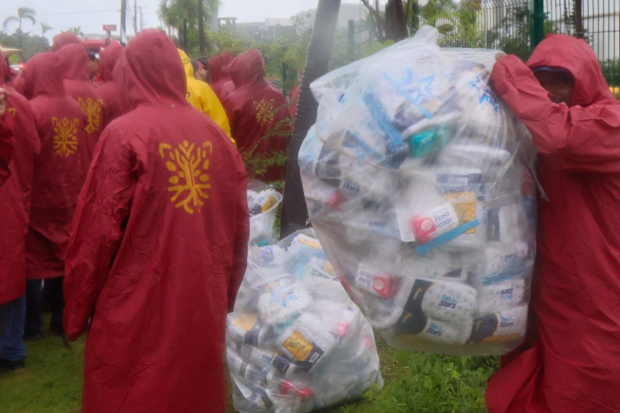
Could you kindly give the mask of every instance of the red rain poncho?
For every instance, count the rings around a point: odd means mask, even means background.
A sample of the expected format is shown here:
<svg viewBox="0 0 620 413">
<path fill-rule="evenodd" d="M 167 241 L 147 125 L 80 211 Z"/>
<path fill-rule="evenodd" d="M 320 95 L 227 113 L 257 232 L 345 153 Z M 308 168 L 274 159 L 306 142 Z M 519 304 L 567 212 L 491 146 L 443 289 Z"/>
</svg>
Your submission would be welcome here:
<svg viewBox="0 0 620 413">
<path fill-rule="evenodd" d="M 80 147 L 85 144 L 87 138 L 84 132 L 84 117 L 77 103 L 65 93 L 62 80 L 63 68 L 57 54 L 43 53 L 37 55 L 30 60 L 23 74 L 26 96 L 29 98 L 41 144 L 41 154 L 35 159 L 34 182 L 32 197 L 29 229 L 26 248 L 28 278 L 37 279 L 59 277 L 64 275 L 64 260 L 77 199 L 84 179 Z"/>
<path fill-rule="evenodd" d="M 12 158 L 14 150 L 13 127 L 13 123 L 6 113 L 4 116 L 0 116 L 0 186 L 10 177 L 10 162 Z"/>
<path fill-rule="evenodd" d="M 585 42 L 565 35 L 553 35 L 547 37 L 535 50 L 526 65 L 514 56 L 505 57 L 497 63 L 491 77 L 495 90 L 530 131 L 539 154 L 538 176 L 549 201 L 540 200 L 537 268 L 533 282 L 530 316 L 530 328 L 523 347 L 503 358 L 502 368 L 491 378 L 487 391 L 487 402 L 490 412 L 530 413 L 535 412 L 620 412 L 620 306 L 616 305 L 620 292 L 620 202 L 620 102 L 614 100 L 605 81 L 596 56 Z M 576 79 L 571 106 L 552 103 L 530 68 L 549 67 L 568 70 Z"/>
<path fill-rule="evenodd" d="M 14 124 L 15 142 L 15 150 L 11 164 L 12 175 L 0 189 L 0 306 L 21 296 L 25 293 L 26 278 L 25 257 L 25 246 L 28 229 L 30 202 L 33 180 L 34 160 L 40 149 L 40 144 L 36 129 L 34 116 L 27 100 L 13 89 L 4 85 L 4 74 L 8 69 L 0 51 L 0 88 L 5 88 L 10 91 L 5 119 L 10 121 Z"/>
<path fill-rule="evenodd" d="M 280 154 L 286 154 L 290 131 L 290 124 L 280 124 L 276 131 L 276 125 L 281 121 L 290 117 L 285 96 L 264 79 L 264 68 L 265 64 L 262 54 L 257 50 L 250 50 L 239 55 L 230 66 L 230 73 L 237 88 L 225 100 L 224 106 L 228 115 L 232 134 L 237 143 L 238 148 L 246 161 L 249 172 L 262 181 L 269 182 L 277 181 L 284 178 L 285 166 L 272 166 L 267 169 L 266 173 L 262 174 L 252 168 L 248 158 L 270 158 Z"/>
<path fill-rule="evenodd" d="M 222 95 L 224 85 L 231 80 L 228 66 L 231 64 L 235 57 L 233 53 L 228 52 L 209 58 L 208 61 L 208 67 L 210 78 L 210 83 L 211 87 L 221 101 L 226 97 Z M 228 94 L 232 91 L 228 91 Z"/>
<path fill-rule="evenodd" d="M 247 176 L 238 153 L 229 139 L 214 122 L 192 108 L 185 98 L 186 87 L 184 71 L 174 43 L 158 30 L 145 30 L 130 41 L 117 65 L 115 72 L 122 108 L 132 110 L 111 124 L 103 134 L 78 206 L 67 261 L 64 289 L 66 303 L 64 325 L 69 338 L 75 340 L 90 327 L 85 354 L 83 412 L 216 413 L 225 411 L 225 373 L 224 364 L 226 312 L 232 309 L 245 270 L 249 227 L 249 216 L 246 197 Z"/>
<path fill-rule="evenodd" d="M 104 107 L 103 102 L 95 87 L 89 79 L 88 74 L 88 68 L 89 58 L 87 50 L 80 44 L 71 44 L 64 47 L 55 53 L 61 60 L 65 70 L 64 75 L 64 84 L 67 94 L 76 100 L 80 107 L 86 119 L 86 125 L 85 130 L 88 138 L 86 145 L 82 145 L 80 149 L 84 170 L 84 175 L 87 174 L 95 147 L 104 127 Z"/>
<path fill-rule="evenodd" d="M 100 74 L 102 82 L 96 90 L 103 101 L 105 110 L 105 121 L 106 125 L 121 115 L 120 106 L 117 97 L 113 75 L 114 66 L 115 66 L 122 53 L 123 47 L 118 43 L 112 43 L 103 50 L 100 54 Z"/>
<path fill-rule="evenodd" d="M 72 32 L 62 32 L 53 38 L 52 52 L 57 52 L 62 48 L 68 45 L 73 44 L 80 44 L 81 42 L 80 38 Z"/>
</svg>

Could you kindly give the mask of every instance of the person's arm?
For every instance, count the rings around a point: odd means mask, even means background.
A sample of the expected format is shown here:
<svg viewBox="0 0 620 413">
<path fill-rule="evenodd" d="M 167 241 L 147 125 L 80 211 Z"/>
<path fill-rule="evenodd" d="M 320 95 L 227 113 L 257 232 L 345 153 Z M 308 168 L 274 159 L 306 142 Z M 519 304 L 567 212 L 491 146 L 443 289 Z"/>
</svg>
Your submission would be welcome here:
<svg viewBox="0 0 620 413">
<path fill-rule="evenodd" d="M 569 107 L 565 104 L 556 104 L 550 101 L 547 91 L 541 86 L 530 69 L 516 56 L 506 56 L 497 61 L 491 76 L 491 82 L 495 91 L 504 101 L 519 120 L 523 122 L 531 133 L 534 145 L 540 153 L 553 158 L 555 164 L 561 168 L 569 170 L 605 173 L 620 172 L 620 105 L 610 104 L 599 109 L 600 116 L 580 106 Z"/>
<path fill-rule="evenodd" d="M 233 312 L 237 294 L 246 270 L 249 238 L 249 213 L 247 201 L 247 175 L 240 155 L 236 151 L 235 156 L 237 168 L 237 218 L 237 227 L 234 244 L 233 263 L 230 280 L 228 286 L 228 311 Z"/>
<path fill-rule="evenodd" d="M 9 178 L 10 174 L 9 165 L 14 152 L 13 133 L 13 125 L 11 117 L 7 114 L 8 96 L 8 92 L 4 89 L 0 88 L 0 186 Z"/>
<path fill-rule="evenodd" d="M 130 205 L 135 186 L 135 181 L 132 175 L 131 152 L 116 130 L 112 131 L 108 128 L 102 136 L 95 152 L 88 177 L 80 195 L 75 215 L 66 259 L 64 289 L 65 307 L 63 320 L 66 333 L 70 340 L 75 340 L 87 330 L 88 323 L 94 312 L 95 305 L 107 278 L 113 259 L 117 252 L 123 235 L 123 222 L 129 217 Z"/>
</svg>

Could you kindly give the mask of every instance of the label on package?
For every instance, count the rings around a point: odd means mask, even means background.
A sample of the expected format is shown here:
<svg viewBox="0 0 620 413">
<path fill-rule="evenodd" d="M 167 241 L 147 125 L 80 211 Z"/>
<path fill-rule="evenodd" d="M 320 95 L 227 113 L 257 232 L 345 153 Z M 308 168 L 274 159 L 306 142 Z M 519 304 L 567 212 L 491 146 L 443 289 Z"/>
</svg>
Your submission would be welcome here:
<svg viewBox="0 0 620 413">
<path fill-rule="evenodd" d="M 474 192 L 460 192 L 456 193 L 448 193 L 444 194 L 444 198 L 451 203 L 458 217 L 459 222 L 461 225 L 473 221 L 476 217 L 476 196 Z M 465 234 L 476 234 L 476 227 L 474 227 L 465 232 Z"/>
<path fill-rule="evenodd" d="M 459 226 L 459 218 L 452 204 L 446 203 L 437 207 L 425 214 L 416 216 L 412 220 L 412 224 L 416 238 L 421 242 L 425 243 Z"/>
<path fill-rule="evenodd" d="M 308 340 L 297 330 L 283 342 L 283 347 L 288 350 L 293 357 L 298 360 L 300 366 L 308 369 L 312 368 L 323 354 L 323 350 L 319 348 L 313 343 Z"/>
</svg>

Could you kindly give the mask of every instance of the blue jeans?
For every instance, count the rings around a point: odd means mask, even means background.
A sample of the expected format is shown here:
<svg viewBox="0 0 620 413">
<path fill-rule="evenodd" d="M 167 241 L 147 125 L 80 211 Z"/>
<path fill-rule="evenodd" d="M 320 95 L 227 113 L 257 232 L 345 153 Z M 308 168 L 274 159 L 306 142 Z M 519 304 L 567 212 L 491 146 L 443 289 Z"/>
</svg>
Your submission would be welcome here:
<svg viewBox="0 0 620 413">
<path fill-rule="evenodd" d="M 26 311 L 25 330 L 26 334 L 40 333 L 43 325 L 43 317 L 41 311 L 41 307 L 44 293 L 50 303 L 51 309 L 51 325 L 55 325 L 62 326 L 62 317 L 64 309 L 63 290 L 63 283 L 64 277 L 53 278 L 45 279 L 43 288 L 45 292 L 42 291 L 42 280 L 38 279 L 31 279 L 27 280 L 26 289 Z"/>
<path fill-rule="evenodd" d="M 0 305 L 0 358 L 13 362 L 18 361 L 26 357 L 26 350 L 25 345 L 22 339 L 24 330 L 25 310 L 25 295 L 5 304 Z"/>
</svg>

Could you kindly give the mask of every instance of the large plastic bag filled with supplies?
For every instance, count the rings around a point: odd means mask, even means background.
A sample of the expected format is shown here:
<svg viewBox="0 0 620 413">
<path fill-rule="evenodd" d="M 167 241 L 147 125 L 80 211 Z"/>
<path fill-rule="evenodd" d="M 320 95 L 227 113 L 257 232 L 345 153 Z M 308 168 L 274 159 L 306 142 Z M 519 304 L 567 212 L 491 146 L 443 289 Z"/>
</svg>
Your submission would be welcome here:
<svg viewBox="0 0 620 413">
<path fill-rule="evenodd" d="M 227 318 L 227 359 L 233 390 L 234 408 L 241 412 L 306 412 L 335 404 L 359 396 L 373 385 L 383 385 L 372 327 L 349 297 L 339 282 L 315 234 L 309 230 L 291 235 L 277 244 L 261 248 L 255 247 L 251 250 L 246 273 L 238 295 L 234 311 Z"/>
<path fill-rule="evenodd" d="M 250 234 L 249 241 L 250 245 L 256 245 L 260 247 L 276 243 L 277 235 L 275 226 L 279 207 L 283 198 L 281 194 L 275 189 L 259 181 L 253 180 L 248 183 L 247 197 L 250 216 Z"/>
<path fill-rule="evenodd" d="M 437 31 L 424 26 L 414 38 L 400 42 L 372 56 L 329 73 L 310 85 L 319 104 L 318 119 L 302 145 L 299 156 L 302 179 L 311 222 L 344 287 L 365 315 L 392 347 L 460 355 L 504 354 L 519 345 L 524 338 L 535 250 L 535 180 L 530 171 L 532 148 L 527 132 L 489 88 L 488 81 L 495 59 L 493 50 L 443 49 L 436 45 Z"/>
</svg>

